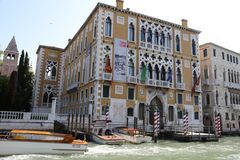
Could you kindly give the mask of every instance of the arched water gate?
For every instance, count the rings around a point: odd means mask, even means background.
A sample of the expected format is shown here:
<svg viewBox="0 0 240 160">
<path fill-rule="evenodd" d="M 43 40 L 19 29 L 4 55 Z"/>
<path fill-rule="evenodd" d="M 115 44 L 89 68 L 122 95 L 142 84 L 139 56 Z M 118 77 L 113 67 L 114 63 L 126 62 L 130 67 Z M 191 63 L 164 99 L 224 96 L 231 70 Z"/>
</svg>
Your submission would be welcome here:
<svg viewBox="0 0 240 160">
<path fill-rule="evenodd" d="M 160 129 L 164 129 L 163 113 L 163 104 L 160 99 L 157 96 L 153 98 L 150 103 L 149 110 L 149 121 L 150 125 L 153 125 L 154 121 L 154 112 L 156 111 L 160 112 Z"/>
</svg>

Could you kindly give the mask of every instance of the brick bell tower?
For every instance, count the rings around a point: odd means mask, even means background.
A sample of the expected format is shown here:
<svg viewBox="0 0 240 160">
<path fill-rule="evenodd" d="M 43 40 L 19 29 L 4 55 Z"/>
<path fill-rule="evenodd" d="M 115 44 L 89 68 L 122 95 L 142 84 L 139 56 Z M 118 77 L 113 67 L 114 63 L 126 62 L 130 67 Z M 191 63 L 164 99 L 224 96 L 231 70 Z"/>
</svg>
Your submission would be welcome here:
<svg viewBox="0 0 240 160">
<path fill-rule="evenodd" d="M 0 67 L 0 75 L 5 75 L 9 77 L 13 71 L 17 71 L 17 67 L 19 54 L 16 42 L 14 35 L 13 38 L 12 38 L 4 52 L 3 59 L 3 61 Z"/>
</svg>

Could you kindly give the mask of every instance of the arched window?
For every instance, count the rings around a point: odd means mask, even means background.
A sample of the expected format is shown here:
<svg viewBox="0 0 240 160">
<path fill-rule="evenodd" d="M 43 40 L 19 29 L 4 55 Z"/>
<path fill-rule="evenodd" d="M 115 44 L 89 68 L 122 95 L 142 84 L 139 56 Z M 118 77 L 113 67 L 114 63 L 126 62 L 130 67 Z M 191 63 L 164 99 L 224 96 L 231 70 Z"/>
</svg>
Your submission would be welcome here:
<svg viewBox="0 0 240 160">
<path fill-rule="evenodd" d="M 218 106 L 219 102 L 219 97 L 217 89 L 216 91 L 216 103 Z"/>
<path fill-rule="evenodd" d="M 167 81 L 172 82 L 172 71 L 170 67 L 168 69 L 168 76 Z"/>
<path fill-rule="evenodd" d="M 194 85 L 197 80 L 197 76 L 196 71 L 193 71 L 193 83 Z"/>
<path fill-rule="evenodd" d="M 148 64 L 148 77 L 149 79 L 153 79 L 153 73 L 152 75 L 153 70 L 151 64 Z"/>
<path fill-rule="evenodd" d="M 155 30 L 154 37 L 154 44 L 157 45 L 159 44 L 159 34 L 157 30 Z"/>
<path fill-rule="evenodd" d="M 231 105 L 233 101 L 232 100 L 232 94 L 230 92 L 230 103 Z"/>
<path fill-rule="evenodd" d="M 129 41 L 134 41 L 135 39 L 135 29 L 133 23 L 130 23 L 129 26 Z"/>
<path fill-rule="evenodd" d="M 105 35 L 111 37 L 112 33 L 112 27 L 111 29 L 112 23 L 112 22 L 110 18 L 111 17 L 107 17 L 106 19 L 105 28 Z"/>
<path fill-rule="evenodd" d="M 210 95 L 208 94 L 206 94 L 206 104 L 209 105 L 210 103 Z"/>
<path fill-rule="evenodd" d="M 236 71 L 234 71 L 234 83 L 237 83 L 237 78 Z"/>
<path fill-rule="evenodd" d="M 171 37 L 170 33 L 168 33 L 166 39 L 167 44 L 167 48 L 171 48 Z"/>
<path fill-rule="evenodd" d="M 155 65 L 155 70 L 154 71 L 155 75 L 154 76 L 156 80 L 159 80 L 159 71 L 160 73 L 158 66 L 159 65 Z"/>
<path fill-rule="evenodd" d="M 152 43 L 152 31 L 150 27 L 148 30 L 147 39 L 147 41 L 148 43 Z"/>
<path fill-rule="evenodd" d="M 230 71 L 228 68 L 228 78 L 229 82 L 231 82 L 231 78 Z"/>
<path fill-rule="evenodd" d="M 204 78 L 207 79 L 208 79 L 208 68 L 206 66 L 204 69 Z"/>
<path fill-rule="evenodd" d="M 234 80 L 233 69 L 232 71 L 231 69 L 231 81 L 233 84 Z"/>
<path fill-rule="evenodd" d="M 161 35 L 160 44 L 161 46 L 165 46 L 165 35 L 163 31 L 162 30 Z"/>
<path fill-rule="evenodd" d="M 226 92 L 225 93 L 225 104 L 227 107 L 228 103 L 228 96 Z"/>
<path fill-rule="evenodd" d="M 43 90 L 44 90 L 42 102 L 43 102 L 43 106 L 47 107 L 51 107 L 52 99 L 54 95 L 53 91 L 53 87 L 48 85 L 46 86 L 45 86 Z"/>
<path fill-rule="evenodd" d="M 180 52 L 180 39 L 179 35 L 176 35 L 176 51 Z"/>
<path fill-rule="evenodd" d="M 239 72 L 237 72 L 237 82 L 239 85 Z"/>
<path fill-rule="evenodd" d="M 227 80 L 226 79 L 226 72 L 224 67 L 223 76 L 223 81 Z"/>
<path fill-rule="evenodd" d="M 15 55 L 12 55 L 11 60 L 15 60 Z"/>
<path fill-rule="evenodd" d="M 196 43 L 194 39 L 192 39 L 192 54 L 195 55 L 196 55 Z"/>
<path fill-rule="evenodd" d="M 166 79 L 166 71 L 164 67 L 165 66 L 162 66 L 161 71 L 161 80 L 165 81 Z"/>
<path fill-rule="evenodd" d="M 177 68 L 177 83 L 182 83 L 182 77 L 180 68 Z"/>
<path fill-rule="evenodd" d="M 141 32 L 141 40 L 142 42 L 146 42 L 146 30 L 142 25 Z"/>
<path fill-rule="evenodd" d="M 128 63 L 128 73 L 130 76 L 134 76 L 134 64 L 132 59 L 130 59 Z"/>
<path fill-rule="evenodd" d="M 235 103 L 235 95 L 233 93 L 232 98 L 233 99 L 232 102 L 234 105 Z"/>
<path fill-rule="evenodd" d="M 56 80 L 57 72 L 57 62 L 49 61 L 47 61 L 47 63 L 45 73 L 45 79 L 50 80 Z"/>
<path fill-rule="evenodd" d="M 214 70 L 214 78 L 217 79 L 217 67 L 215 65 Z"/>
</svg>

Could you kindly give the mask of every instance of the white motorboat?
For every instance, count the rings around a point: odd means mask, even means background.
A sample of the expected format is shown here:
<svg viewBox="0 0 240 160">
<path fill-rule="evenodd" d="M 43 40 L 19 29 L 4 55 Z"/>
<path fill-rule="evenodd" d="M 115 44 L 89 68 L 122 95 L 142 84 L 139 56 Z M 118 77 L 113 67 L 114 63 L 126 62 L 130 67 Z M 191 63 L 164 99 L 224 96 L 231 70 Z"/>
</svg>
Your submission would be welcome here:
<svg viewBox="0 0 240 160">
<path fill-rule="evenodd" d="M 118 129 L 118 132 L 116 134 L 122 137 L 128 142 L 135 144 L 148 143 L 152 141 L 152 137 L 141 134 L 140 134 L 139 130 L 131 128 L 121 128 L 123 129 Z"/>
<path fill-rule="evenodd" d="M 87 142 L 85 141 L 80 140 L 76 140 L 71 136 L 73 135 L 66 134 L 54 133 L 43 131 L 20 130 L 19 130 L 12 130 L 4 140 L 3 137 L 0 141 L 0 156 L 14 155 L 19 154 L 82 154 L 87 151 Z"/>
<path fill-rule="evenodd" d="M 92 140 L 97 143 L 107 145 L 121 145 L 126 141 L 120 136 L 112 133 L 111 129 L 107 128 L 105 122 L 106 124 L 105 120 L 97 120 L 96 122 L 95 120 L 95 125 L 93 129 L 92 136 Z"/>
</svg>

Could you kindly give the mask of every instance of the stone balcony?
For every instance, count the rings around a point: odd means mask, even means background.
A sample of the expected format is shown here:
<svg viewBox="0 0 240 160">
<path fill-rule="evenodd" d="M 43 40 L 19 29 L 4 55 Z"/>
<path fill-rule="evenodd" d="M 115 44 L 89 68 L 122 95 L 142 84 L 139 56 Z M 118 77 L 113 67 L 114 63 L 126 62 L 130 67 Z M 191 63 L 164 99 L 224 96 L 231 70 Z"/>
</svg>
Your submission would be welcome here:
<svg viewBox="0 0 240 160">
<path fill-rule="evenodd" d="M 180 90 L 185 90 L 185 83 L 176 83 L 176 88 Z"/>
</svg>

